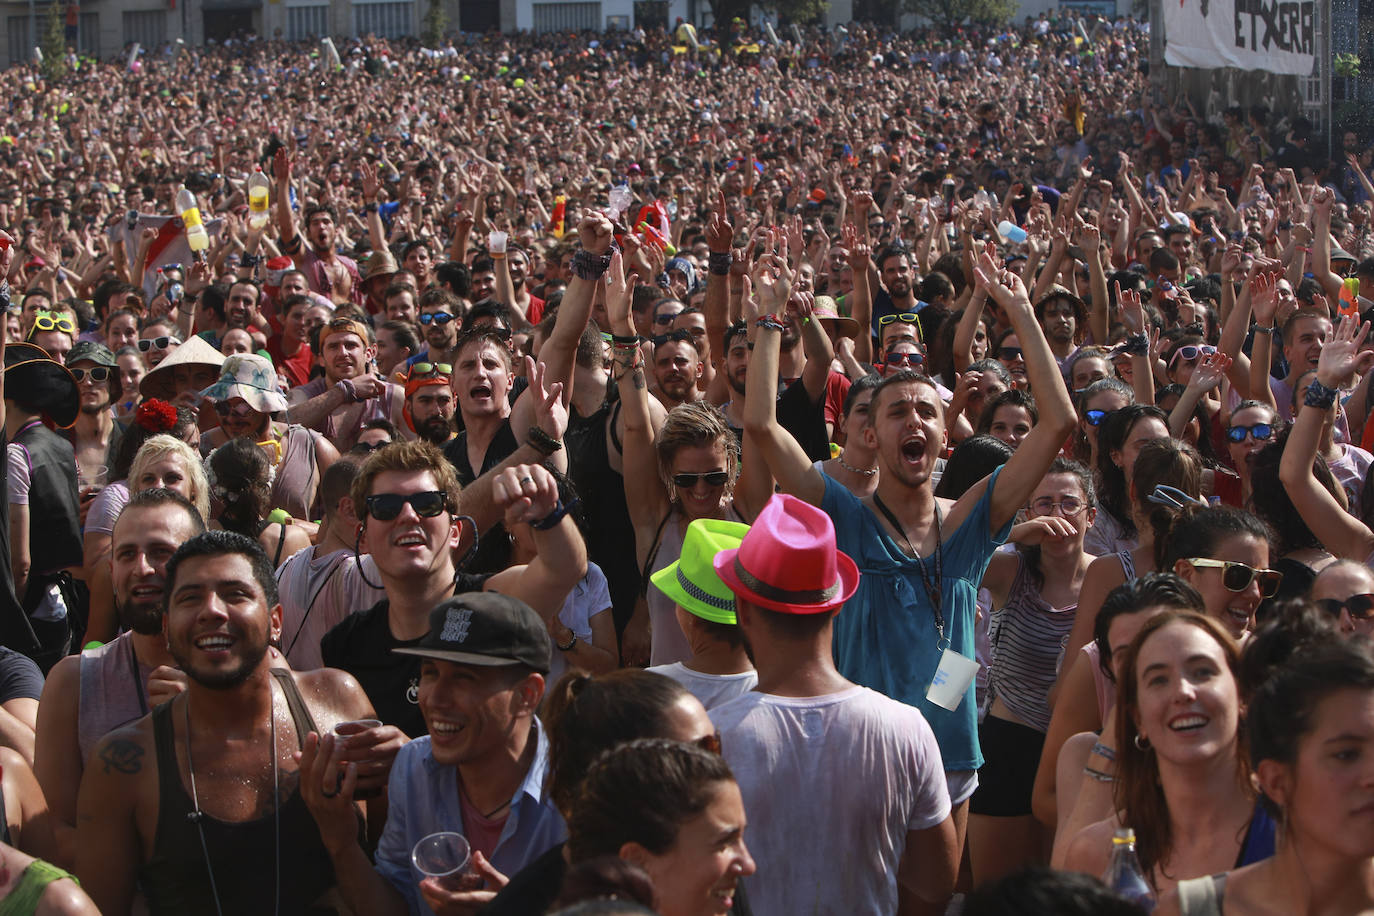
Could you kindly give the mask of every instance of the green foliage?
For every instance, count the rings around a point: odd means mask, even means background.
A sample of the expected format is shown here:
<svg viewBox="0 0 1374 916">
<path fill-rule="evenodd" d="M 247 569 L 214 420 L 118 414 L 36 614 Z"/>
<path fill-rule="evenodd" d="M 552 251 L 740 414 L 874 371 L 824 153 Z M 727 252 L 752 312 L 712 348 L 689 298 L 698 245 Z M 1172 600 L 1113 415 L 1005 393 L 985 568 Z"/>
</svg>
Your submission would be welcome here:
<svg viewBox="0 0 1374 916">
<path fill-rule="evenodd" d="M 422 39 L 425 45 L 432 48 L 441 47 L 448 25 L 448 17 L 443 5 L 443 0 L 431 0 L 422 22 Z"/>
<path fill-rule="evenodd" d="M 46 80 L 58 79 L 65 75 L 67 68 L 65 34 L 65 22 L 62 10 L 57 3 L 53 3 L 45 21 L 45 26 L 39 45 L 43 54 L 41 70 Z"/>
<path fill-rule="evenodd" d="M 1360 72 L 1360 60 L 1358 55 L 1351 53 L 1345 54 L 1336 54 L 1333 59 L 1334 71 L 1335 75 L 1344 78 L 1351 78 L 1358 77 Z"/>
<path fill-rule="evenodd" d="M 958 25 L 966 22 L 999 25 L 1009 22 L 1016 12 L 1018 5 L 1014 0 L 903 0 L 903 11 L 925 18 L 951 34 Z"/>
<path fill-rule="evenodd" d="M 747 0 L 707 0 L 717 29 L 737 17 L 749 22 L 749 14 L 752 8 L 756 6 L 791 21 L 806 23 L 822 18 L 829 8 L 829 0 Z"/>
</svg>

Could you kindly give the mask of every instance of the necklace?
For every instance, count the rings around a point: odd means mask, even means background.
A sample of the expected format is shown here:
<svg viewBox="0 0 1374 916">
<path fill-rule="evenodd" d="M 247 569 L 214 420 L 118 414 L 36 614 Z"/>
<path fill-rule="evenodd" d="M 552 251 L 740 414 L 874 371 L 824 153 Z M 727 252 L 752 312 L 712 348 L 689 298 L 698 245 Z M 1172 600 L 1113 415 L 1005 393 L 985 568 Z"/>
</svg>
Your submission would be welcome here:
<svg viewBox="0 0 1374 916">
<path fill-rule="evenodd" d="M 864 477 L 870 478 L 877 474 L 878 469 L 876 465 L 871 468 L 860 468 L 849 465 L 844 459 L 844 452 L 842 451 L 836 458 L 841 467 L 845 470 Z"/>
<path fill-rule="evenodd" d="M 189 708 L 190 696 L 188 692 L 183 708 L 186 751 L 193 807 L 193 811 L 186 818 L 196 824 L 201 843 L 211 890 L 215 903 L 217 916 L 224 916 L 203 826 L 205 815 L 199 805 L 192 751 Z M 270 712 L 273 783 L 275 865 L 275 902 L 274 913 L 280 915 L 280 887 L 281 879 L 280 856 L 280 797 L 278 763 L 277 732 L 275 718 L 275 695 L 269 682 L 271 706 Z"/>
</svg>

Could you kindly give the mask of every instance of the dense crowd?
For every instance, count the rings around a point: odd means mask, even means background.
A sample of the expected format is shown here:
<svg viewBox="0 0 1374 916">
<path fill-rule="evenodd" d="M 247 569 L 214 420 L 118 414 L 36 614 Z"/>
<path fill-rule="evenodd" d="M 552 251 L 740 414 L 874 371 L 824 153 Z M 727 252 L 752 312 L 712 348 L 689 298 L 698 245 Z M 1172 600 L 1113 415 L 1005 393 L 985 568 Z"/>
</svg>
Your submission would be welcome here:
<svg viewBox="0 0 1374 916">
<path fill-rule="evenodd" d="M 156 48 L 104 63 L 68 54 L 61 77 L 27 65 L 0 72 L 0 284 L 7 498 L 0 572 L 0 908 L 13 913 L 721 914 L 874 913 L 1351 913 L 1374 908 L 1373 454 L 1374 146 L 1338 129 L 1335 154 L 1298 113 L 1159 103 L 1148 85 L 1148 27 L 1135 20 L 1041 16 L 1015 28 L 965 27 L 951 37 L 870 27 L 694 30 L 453 38 L 439 47 L 377 39 Z"/>
</svg>

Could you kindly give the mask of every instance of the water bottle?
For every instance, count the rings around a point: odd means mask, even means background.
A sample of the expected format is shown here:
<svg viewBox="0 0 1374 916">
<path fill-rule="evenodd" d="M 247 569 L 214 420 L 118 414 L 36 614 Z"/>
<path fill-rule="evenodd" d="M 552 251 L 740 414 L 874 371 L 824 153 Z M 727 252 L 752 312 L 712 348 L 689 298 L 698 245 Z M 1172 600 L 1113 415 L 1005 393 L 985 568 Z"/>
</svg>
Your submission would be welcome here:
<svg viewBox="0 0 1374 916">
<path fill-rule="evenodd" d="M 1156 904 L 1156 899 L 1152 889 L 1143 872 L 1135 851 L 1135 835 L 1132 827 L 1117 828 L 1112 841 L 1112 853 L 1110 863 L 1103 880 L 1110 889 L 1123 898 L 1137 904 L 1147 912 L 1152 912 Z"/>
<path fill-rule="evenodd" d="M 1017 244 L 1024 243 L 1028 237 L 1027 231 L 1007 220 L 1002 220 L 997 226 L 997 231 L 1010 242 Z"/>
<path fill-rule="evenodd" d="M 251 229 L 262 229 L 268 224 L 269 218 L 268 212 L 269 202 L 270 183 L 262 171 L 261 167 L 256 167 L 247 184 L 247 189 L 249 204 L 249 213 L 248 224 Z"/>
<path fill-rule="evenodd" d="M 617 185 L 610 192 L 609 197 L 608 218 L 613 222 L 617 221 L 630 205 L 633 198 L 632 191 L 625 185 Z"/>
<path fill-rule="evenodd" d="M 209 239 L 203 225 L 195 194 L 188 189 L 184 187 L 177 194 L 176 207 L 181 216 L 187 238 L 188 244 L 194 254 L 201 257 L 209 245 Z"/>
</svg>

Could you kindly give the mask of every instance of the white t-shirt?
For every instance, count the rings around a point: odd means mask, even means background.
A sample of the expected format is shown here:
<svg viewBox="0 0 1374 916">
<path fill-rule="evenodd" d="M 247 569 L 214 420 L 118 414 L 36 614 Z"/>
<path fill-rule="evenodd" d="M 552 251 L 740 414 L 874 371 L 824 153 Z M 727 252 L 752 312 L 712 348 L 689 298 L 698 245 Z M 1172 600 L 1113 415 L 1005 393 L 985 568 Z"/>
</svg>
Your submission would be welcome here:
<svg viewBox="0 0 1374 916">
<path fill-rule="evenodd" d="M 761 916 L 819 916 L 823 914 L 890 916 L 898 909 L 897 870 L 905 850 L 907 832 L 937 826 L 950 814 L 951 806 L 940 751 L 928 723 L 916 708 L 897 702 L 867 688 L 858 686 L 822 697 L 790 698 L 752 692 L 712 710 L 710 715 L 720 732 L 723 752 L 740 786 L 748 820 L 745 841 L 766 880 L 749 882 L 750 907 Z"/>
<path fill-rule="evenodd" d="M 603 572 L 595 563 L 588 562 L 586 574 L 575 585 L 568 595 L 559 613 L 559 621 L 571 630 L 579 640 L 589 645 L 594 645 L 590 622 L 591 618 L 612 608 L 608 584 Z M 552 654 L 550 671 L 545 681 L 551 685 L 567 671 L 567 662 L 562 652 L 555 647 Z"/>
<path fill-rule="evenodd" d="M 648 671 L 666 676 L 678 682 L 697 698 L 708 711 L 751 691 L 757 684 L 757 673 L 752 670 L 740 674 L 716 675 L 699 672 L 689 669 L 681 661 L 665 665 L 652 667 Z"/>
</svg>

